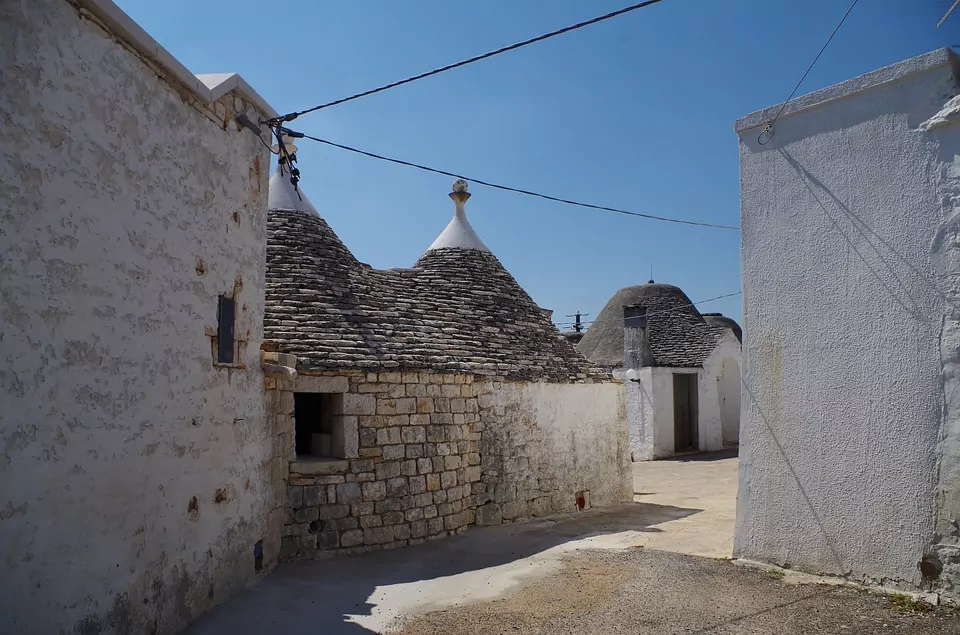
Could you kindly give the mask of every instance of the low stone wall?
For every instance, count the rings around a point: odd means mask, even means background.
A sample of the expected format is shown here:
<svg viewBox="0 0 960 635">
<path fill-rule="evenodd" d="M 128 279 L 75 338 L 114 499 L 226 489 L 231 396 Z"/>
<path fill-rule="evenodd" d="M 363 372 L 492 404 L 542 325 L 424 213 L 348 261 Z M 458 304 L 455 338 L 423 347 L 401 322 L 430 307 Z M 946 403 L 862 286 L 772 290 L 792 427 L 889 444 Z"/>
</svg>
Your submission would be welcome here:
<svg viewBox="0 0 960 635">
<path fill-rule="evenodd" d="M 316 558 L 326 552 L 357 552 L 419 543 L 428 539 L 461 532 L 471 524 L 493 524 L 629 500 L 631 479 L 622 384 L 609 382 L 568 384 L 505 381 L 497 378 L 423 372 L 354 372 L 272 377 L 267 380 L 275 410 L 275 428 L 289 471 L 286 480 L 286 506 L 280 557 L 284 560 Z M 294 392 L 341 393 L 345 456 L 342 460 L 297 458 L 294 449 Z"/>
<path fill-rule="evenodd" d="M 290 396 L 279 398 L 285 410 L 277 415 L 289 438 L 290 470 L 287 482 L 287 516 L 283 532 L 281 559 L 310 558 L 330 549 L 356 551 L 422 542 L 426 539 L 457 532 L 474 522 L 471 485 L 480 479 L 479 443 L 481 428 L 473 375 L 386 372 L 313 377 L 301 375 L 276 387 Z M 347 440 L 345 460 L 297 461 L 293 451 L 293 392 L 312 387 L 311 392 L 343 392 L 342 420 Z"/>
</svg>

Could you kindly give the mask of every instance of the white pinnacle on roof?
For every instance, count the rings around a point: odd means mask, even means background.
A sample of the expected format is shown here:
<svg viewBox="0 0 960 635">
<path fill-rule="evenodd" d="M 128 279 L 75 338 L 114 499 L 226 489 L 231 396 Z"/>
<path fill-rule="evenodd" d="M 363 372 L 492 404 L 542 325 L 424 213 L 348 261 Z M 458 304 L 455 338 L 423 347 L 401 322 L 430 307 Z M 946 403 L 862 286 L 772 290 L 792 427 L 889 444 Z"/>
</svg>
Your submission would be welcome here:
<svg viewBox="0 0 960 635">
<path fill-rule="evenodd" d="M 455 201 L 455 212 L 454 217 L 443 231 L 426 251 L 443 248 L 457 248 L 472 249 L 489 252 L 489 250 L 467 220 L 465 212 L 465 203 L 471 196 L 467 190 L 468 186 L 466 181 L 459 179 L 453 183 L 453 191 L 448 195 Z"/>
<path fill-rule="evenodd" d="M 295 189 L 290 180 L 289 170 L 285 170 L 281 173 L 280 165 L 270 178 L 268 193 L 268 210 L 294 210 L 319 215 L 316 209 L 302 191 Z"/>
</svg>

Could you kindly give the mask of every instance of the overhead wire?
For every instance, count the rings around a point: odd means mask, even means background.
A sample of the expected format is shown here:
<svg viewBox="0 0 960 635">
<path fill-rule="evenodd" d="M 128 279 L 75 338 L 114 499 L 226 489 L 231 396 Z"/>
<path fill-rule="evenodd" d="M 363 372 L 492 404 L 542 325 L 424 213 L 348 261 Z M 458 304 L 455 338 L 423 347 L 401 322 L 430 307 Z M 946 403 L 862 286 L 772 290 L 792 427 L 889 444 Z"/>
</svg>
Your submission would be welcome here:
<svg viewBox="0 0 960 635">
<path fill-rule="evenodd" d="M 658 3 L 663 0 L 645 0 L 640 2 L 606 14 L 556 30 L 476 56 L 372 89 L 303 110 L 294 112 L 269 120 L 270 124 L 275 124 L 292 121 L 299 116 L 344 103 L 381 92 L 477 62 L 576 30 L 626 14 Z"/>
<path fill-rule="evenodd" d="M 711 228 L 733 230 L 739 230 L 736 226 L 709 223 L 659 216 L 561 198 L 529 190 L 507 186 L 480 179 L 470 177 L 444 170 L 433 168 L 423 165 L 370 152 L 305 134 L 301 137 L 323 144 L 376 159 L 458 179 L 463 179 L 472 183 L 496 189 L 530 196 L 574 206 L 660 221 Z"/>
<path fill-rule="evenodd" d="M 781 105 L 777 113 L 771 121 L 764 126 L 764 129 L 758 137 L 758 144 L 765 145 L 772 139 L 774 131 L 774 125 L 788 104 L 793 98 L 803 82 L 811 71 L 844 23 L 859 0 L 853 0 L 837 25 L 797 83 L 786 100 Z M 763 139 L 766 134 L 766 140 Z"/>
<path fill-rule="evenodd" d="M 678 305 L 669 309 L 651 312 L 646 314 L 647 318 L 658 315 L 675 312 L 679 309 L 704 304 L 718 300 L 741 295 L 743 291 L 738 291 L 731 293 L 722 295 L 694 302 Z M 590 325 L 598 323 L 613 322 L 605 320 L 595 320 L 591 321 L 581 321 L 581 324 L 588 324 Z M 572 325 L 572 322 L 556 322 L 557 325 Z"/>
</svg>

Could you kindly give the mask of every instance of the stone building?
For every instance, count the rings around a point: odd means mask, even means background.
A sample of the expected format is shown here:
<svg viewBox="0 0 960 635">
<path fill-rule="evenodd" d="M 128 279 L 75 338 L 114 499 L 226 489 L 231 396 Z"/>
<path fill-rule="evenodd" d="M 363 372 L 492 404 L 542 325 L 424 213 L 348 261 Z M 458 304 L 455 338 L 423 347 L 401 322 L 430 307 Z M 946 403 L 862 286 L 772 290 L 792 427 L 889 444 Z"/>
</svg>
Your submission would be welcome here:
<svg viewBox="0 0 960 635">
<path fill-rule="evenodd" d="M 744 303 L 744 409 L 735 551 L 738 557 L 913 589 L 926 588 L 956 596 L 960 577 L 960 326 L 960 161 L 960 63 L 955 52 L 943 48 L 790 101 L 770 134 L 764 129 L 780 106 L 759 111 L 737 121 L 741 171 L 741 232 Z"/>
<path fill-rule="evenodd" d="M 194 76 L 109 0 L 0 2 L 0 225 L 0 471 L 1 631 L 12 633 L 171 633 L 269 569 L 278 557 L 281 525 L 271 487 L 274 451 L 266 423 L 260 364 L 266 241 L 266 205 L 270 155 L 255 136 L 235 123 L 238 113 L 255 120 L 277 113 L 237 75 Z"/>
<path fill-rule="evenodd" d="M 611 298 L 578 344 L 578 350 L 594 363 L 627 379 L 627 404 L 632 459 L 636 461 L 666 457 L 685 452 L 718 450 L 738 443 L 740 404 L 740 357 L 739 326 L 730 318 L 714 315 L 710 321 L 702 316 L 684 292 L 676 286 L 650 281 L 646 284 L 619 289 Z"/>
<path fill-rule="evenodd" d="M 458 180 L 450 196 L 455 202 L 455 217 L 412 268 L 376 270 L 356 259 L 309 202 L 294 191 L 285 177 L 277 173 L 271 180 L 268 231 L 265 337 L 268 398 L 281 451 L 279 458 L 289 463 L 289 475 L 276 485 L 287 490 L 282 558 L 310 558 L 332 550 L 343 552 L 415 543 L 464 530 L 472 524 L 491 524 L 627 501 L 632 497 L 622 384 L 599 372 L 561 337 L 547 313 L 535 304 L 479 238 L 465 217 L 466 183 Z"/>
</svg>

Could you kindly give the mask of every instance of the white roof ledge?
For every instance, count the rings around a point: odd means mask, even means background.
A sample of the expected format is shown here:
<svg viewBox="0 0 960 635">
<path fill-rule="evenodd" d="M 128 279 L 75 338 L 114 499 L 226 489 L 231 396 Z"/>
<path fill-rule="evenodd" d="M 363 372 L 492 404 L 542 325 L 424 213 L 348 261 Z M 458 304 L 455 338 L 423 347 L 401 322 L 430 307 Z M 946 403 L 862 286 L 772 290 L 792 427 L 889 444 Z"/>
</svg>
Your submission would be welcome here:
<svg viewBox="0 0 960 635">
<path fill-rule="evenodd" d="M 109 31 L 135 50 L 162 68 L 168 71 L 170 75 L 197 95 L 203 102 L 212 103 L 232 90 L 236 90 L 250 101 L 268 117 L 275 117 L 279 114 L 239 75 L 234 73 L 226 74 L 194 75 L 168 51 L 162 46 L 111 0 L 74 0 L 79 7 L 98 19 Z"/>
</svg>

